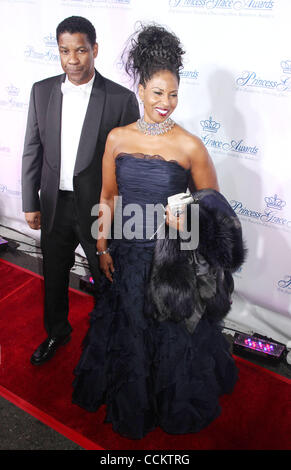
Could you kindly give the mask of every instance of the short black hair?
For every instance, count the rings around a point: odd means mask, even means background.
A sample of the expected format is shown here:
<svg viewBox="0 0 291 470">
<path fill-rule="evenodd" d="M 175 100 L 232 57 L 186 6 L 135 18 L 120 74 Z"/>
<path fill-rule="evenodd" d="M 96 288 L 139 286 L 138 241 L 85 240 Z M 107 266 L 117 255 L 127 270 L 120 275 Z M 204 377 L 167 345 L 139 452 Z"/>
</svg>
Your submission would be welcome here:
<svg viewBox="0 0 291 470">
<path fill-rule="evenodd" d="M 83 33 L 87 35 L 88 40 L 93 47 L 96 42 L 96 32 L 94 27 L 91 22 L 87 19 L 83 17 L 77 16 L 72 16 L 65 19 L 57 26 L 56 30 L 56 34 L 57 42 L 59 41 L 59 36 L 64 33 L 67 32 L 71 34 L 78 33 Z"/>
</svg>

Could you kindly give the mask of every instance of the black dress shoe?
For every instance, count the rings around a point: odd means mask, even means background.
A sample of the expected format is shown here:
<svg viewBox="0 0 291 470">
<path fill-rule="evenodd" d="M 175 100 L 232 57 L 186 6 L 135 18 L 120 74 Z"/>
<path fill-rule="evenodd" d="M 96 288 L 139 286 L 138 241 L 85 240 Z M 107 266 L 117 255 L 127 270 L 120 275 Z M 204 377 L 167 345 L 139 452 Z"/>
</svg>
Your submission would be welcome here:
<svg viewBox="0 0 291 470">
<path fill-rule="evenodd" d="M 39 365 L 44 363 L 51 359 L 54 355 L 59 347 L 69 342 L 72 336 L 68 335 L 64 337 L 49 337 L 42 343 L 40 345 L 36 350 L 31 357 L 31 363 L 34 365 Z"/>
</svg>

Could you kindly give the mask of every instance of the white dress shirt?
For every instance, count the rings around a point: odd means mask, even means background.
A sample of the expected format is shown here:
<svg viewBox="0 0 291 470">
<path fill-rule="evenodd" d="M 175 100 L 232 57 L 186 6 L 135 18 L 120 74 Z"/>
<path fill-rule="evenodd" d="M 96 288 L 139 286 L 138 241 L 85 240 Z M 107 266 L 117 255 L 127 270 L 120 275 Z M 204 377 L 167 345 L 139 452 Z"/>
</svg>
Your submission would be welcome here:
<svg viewBox="0 0 291 470">
<path fill-rule="evenodd" d="M 63 100 L 62 105 L 61 136 L 61 158 L 60 181 L 59 189 L 73 191 L 73 175 L 80 137 L 85 117 L 95 76 L 95 73 L 90 81 L 81 85 L 75 85 L 69 81 L 67 76 L 65 81 L 62 85 Z"/>
</svg>

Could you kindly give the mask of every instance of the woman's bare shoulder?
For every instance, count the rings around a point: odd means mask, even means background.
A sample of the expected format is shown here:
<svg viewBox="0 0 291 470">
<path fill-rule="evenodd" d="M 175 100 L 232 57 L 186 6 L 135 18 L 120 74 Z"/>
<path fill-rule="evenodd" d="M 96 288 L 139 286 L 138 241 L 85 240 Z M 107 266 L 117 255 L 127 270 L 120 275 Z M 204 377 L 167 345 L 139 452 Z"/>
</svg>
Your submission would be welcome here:
<svg viewBox="0 0 291 470">
<path fill-rule="evenodd" d="M 206 149 L 206 148 L 202 141 L 199 137 L 183 128 L 182 126 L 178 125 L 177 126 L 177 137 L 180 141 L 181 144 L 188 154 L 192 155 L 195 154 L 205 153 Z"/>
<path fill-rule="evenodd" d="M 136 128 L 136 123 L 133 123 L 128 125 L 114 128 L 108 133 L 107 140 L 113 143 L 127 138 L 131 136 L 132 138 L 132 134 L 135 132 Z"/>
<path fill-rule="evenodd" d="M 134 132 L 136 129 L 136 122 L 123 126 L 117 127 L 112 129 L 108 135 L 115 137 L 115 136 L 119 136 L 126 135 L 126 134 Z"/>
<path fill-rule="evenodd" d="M 128 125 L 114 128 L 108 133 L 106 144 L 107 148 L 110 148 L 114 154 L 117 152 L 120 147 L 124 147 L 127 143 L 128 142 L 132 141 L 133 136 L 136 131 L 136 127 L 135 123 L 133 123 Z"/>
</svg>

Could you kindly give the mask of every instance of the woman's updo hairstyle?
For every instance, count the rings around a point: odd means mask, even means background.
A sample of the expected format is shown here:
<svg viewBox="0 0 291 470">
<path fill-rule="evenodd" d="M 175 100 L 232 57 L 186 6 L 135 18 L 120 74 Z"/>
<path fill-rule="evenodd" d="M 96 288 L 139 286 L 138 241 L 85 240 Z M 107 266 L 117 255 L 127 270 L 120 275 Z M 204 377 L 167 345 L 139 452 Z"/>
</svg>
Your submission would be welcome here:
<svg viewBox="0 0 291 470">
<path fill-rule="evenodd" d="M 137 31 L 129 38 L 129 42 L 122 56 L 125 70 L 135 83 L 139 83 L 145 87 L 147 81 L 157 72 L 163 70 L 167 70 L 175 74 L 179 83 L 180 79 L 180 71 L 183 67 L 182 60 L 182 56 L 185 52 L 183 51 L 179 38 L 173 33 L 168 31 L 162 26 L 152 24 L 147 26 L 141 25 L 141 28 Z"/>
</svg>

